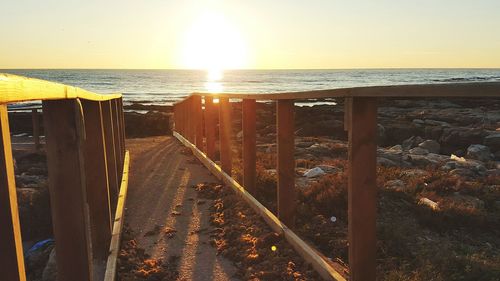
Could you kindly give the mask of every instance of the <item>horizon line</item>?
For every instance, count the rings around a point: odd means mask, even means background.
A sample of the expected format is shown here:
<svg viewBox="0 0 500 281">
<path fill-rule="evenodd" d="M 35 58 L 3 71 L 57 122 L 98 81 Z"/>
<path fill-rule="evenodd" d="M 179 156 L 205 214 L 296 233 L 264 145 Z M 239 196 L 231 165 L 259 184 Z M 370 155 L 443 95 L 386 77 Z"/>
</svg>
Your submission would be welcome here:
<svg viewBox="0 0 500 281">
<path fill-rule="evenodd" d="M 337 68 L 248 68 L 226 69 L 222 71 L 226 71 L 265 70 L 301 70 L 305 71 L 310 70 L 420 70 L 425 70 L 456 69 L 454 70 L 465 69 L 474 69 L 495 70 L 500 69 L 500 65 L 499 67 L 371 67 Z M 164 70 L 187 71 L 208 71 L 205 69 L 175 68 L 46 68 L 40 67 L 42 68 L 0 68 L 0 70 Z"/>
</svg>

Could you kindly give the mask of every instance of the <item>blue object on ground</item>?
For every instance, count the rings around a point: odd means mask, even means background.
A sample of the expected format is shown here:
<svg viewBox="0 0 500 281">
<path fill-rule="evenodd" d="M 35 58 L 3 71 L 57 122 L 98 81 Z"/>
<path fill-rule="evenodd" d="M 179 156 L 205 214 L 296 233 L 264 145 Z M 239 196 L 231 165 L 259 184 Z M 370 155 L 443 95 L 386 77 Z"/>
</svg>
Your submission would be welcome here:
<svg viewBox="0 0 500 281">
<path fill-rule="evenodd" d="M 29 256 L 34 253 L 56 242 L 55 241 L 55 240 L 51 238 L 48 239 L 44 240 L 43 240 L 36 243 L 25 253 L 25 256 Z"/>
</svg>

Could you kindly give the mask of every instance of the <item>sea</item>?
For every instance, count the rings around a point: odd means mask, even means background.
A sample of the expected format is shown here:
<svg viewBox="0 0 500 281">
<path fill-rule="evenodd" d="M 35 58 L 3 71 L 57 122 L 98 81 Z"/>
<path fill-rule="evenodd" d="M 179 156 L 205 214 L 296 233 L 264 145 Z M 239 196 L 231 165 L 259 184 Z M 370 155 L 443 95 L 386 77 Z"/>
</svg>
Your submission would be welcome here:
<svg viewBox="0 0 500 281">
<path fill-rule="evenodd" d="M 60 69 L 0 69 L 0 73 L 7 73 L 52 81 L 74 86 L 98 93 L 104 94 L 111 93 L 122 93 L 126 104 L 134 103 L 168 105 L 194 92 L 263 93 L 273 93 L 342 88 L 348 87 L 412 84 L 447 83 L 454 82 L 485 82 L 500 81 L 500 69 L 346 69 L 324 70 L 228 70 L 216 75 L 199 70 L 148 70 Z"/>
</svg>

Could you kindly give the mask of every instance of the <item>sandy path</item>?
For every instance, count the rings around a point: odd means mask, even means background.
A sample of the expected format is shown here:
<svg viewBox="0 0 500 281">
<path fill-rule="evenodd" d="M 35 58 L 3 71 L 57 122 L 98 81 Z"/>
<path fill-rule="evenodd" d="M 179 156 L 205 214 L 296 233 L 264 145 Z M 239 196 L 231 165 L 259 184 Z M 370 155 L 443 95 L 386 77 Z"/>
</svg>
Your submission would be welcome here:
<svg viewBox="0 0 500 281">
<path fill-rule="evenodd" d="M 131 164 L 129 188 L 126 209 L 126 221 L 135 233 L 139 247 L 143 248 L 154 258 L 160 258 L 167 261 L 170 256 L 179 256 L 179 280 L 238 280 L 232 277 L 236 271 L 235 267 L 227 260 L 220 256 L 216 256 L 216 250 L 209 243 L 210 239 L 209 232 L 212 228 L 209 223 L 209 200 L 197 198 L 196 191 L 190 186 L 202 182 L 216 182 L 215 178 L 192 156 L 181 154 L 182 145 L 172 137 L 152 137 L 148 138 L 127 140 L 127 147 L 131 154 Z M 153 230 L 158 225 L 160 229 L 172 228 L 177 231 L 171 239 L 161 231 L 144 236 L 149 231 Z"/>
</svg>

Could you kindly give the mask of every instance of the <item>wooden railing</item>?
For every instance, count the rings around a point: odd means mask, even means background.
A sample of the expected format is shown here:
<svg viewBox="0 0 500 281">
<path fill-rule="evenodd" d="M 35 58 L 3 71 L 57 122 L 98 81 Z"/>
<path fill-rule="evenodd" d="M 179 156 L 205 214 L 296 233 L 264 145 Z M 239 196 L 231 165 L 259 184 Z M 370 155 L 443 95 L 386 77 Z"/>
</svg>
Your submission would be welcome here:
<svg viewBox="0 0 500 281">
<path fill-rule="evenodd" d="M 99 95 L 77 88 L 50 82 L 5 74 L 0 74 L 0 245 L 0 275 L 2 280 L 26 280 L 19 220 L 7 104 L 19 102 L 40 100 L 42 104 L 44 128 L 46 140 L 45 149 L 47 157 L 48 174 L 53 230 L 55 241 L 58 280 L 105 280 L 114 280 L 116 262 L 122 223 L 123 207 L 127 189 L 129 157 L 125 147 L 125 138 L 122 99 L 121 94 Z"/>
<path fill-rule="evenodd" d="M 224 181 L 246 200 L 255 211 L 260 214 L 273 229 L 282 234 L 301 255 L 327 280 L 344 280 L 344 276 L 324 257 L 293 233 L 296 205 L 294 147 L 294 100 L 329 98 L 345 99 L 345 128 L 348 132 L 348 230 L 349 252 L 349 280 L 375 280 L 376 268 L 376 220 L 377 198 L 376 174 L 377 98 L 382 97 L 416 98 L 425 97 L 500 97 L 500 83 L 458 83 L 449 84 L 389 86 L 352 88 L 292 93 L 266 94 L 224 94 L 195 93 L 174 105 L 175 136 L 187 146 L 191 148 L 196 156 L 218 177 Z M 270 100 L 276 102 L 277 158 L 277 217 L 253 197 L 256 191 L 256 100 Z M 230 99 L 242 100 L 242 126 L 243 138 L 242 142 L 243 180 L 241 185 L 231 177 L 232 164 L 231 139 L 232 113 Z M 216 128 L 218 124 L 219 130 L 220 165 L 216 164 Z M 218 99 L 218 105 L 214 104 L 214 99 Z"/>
</svg>

